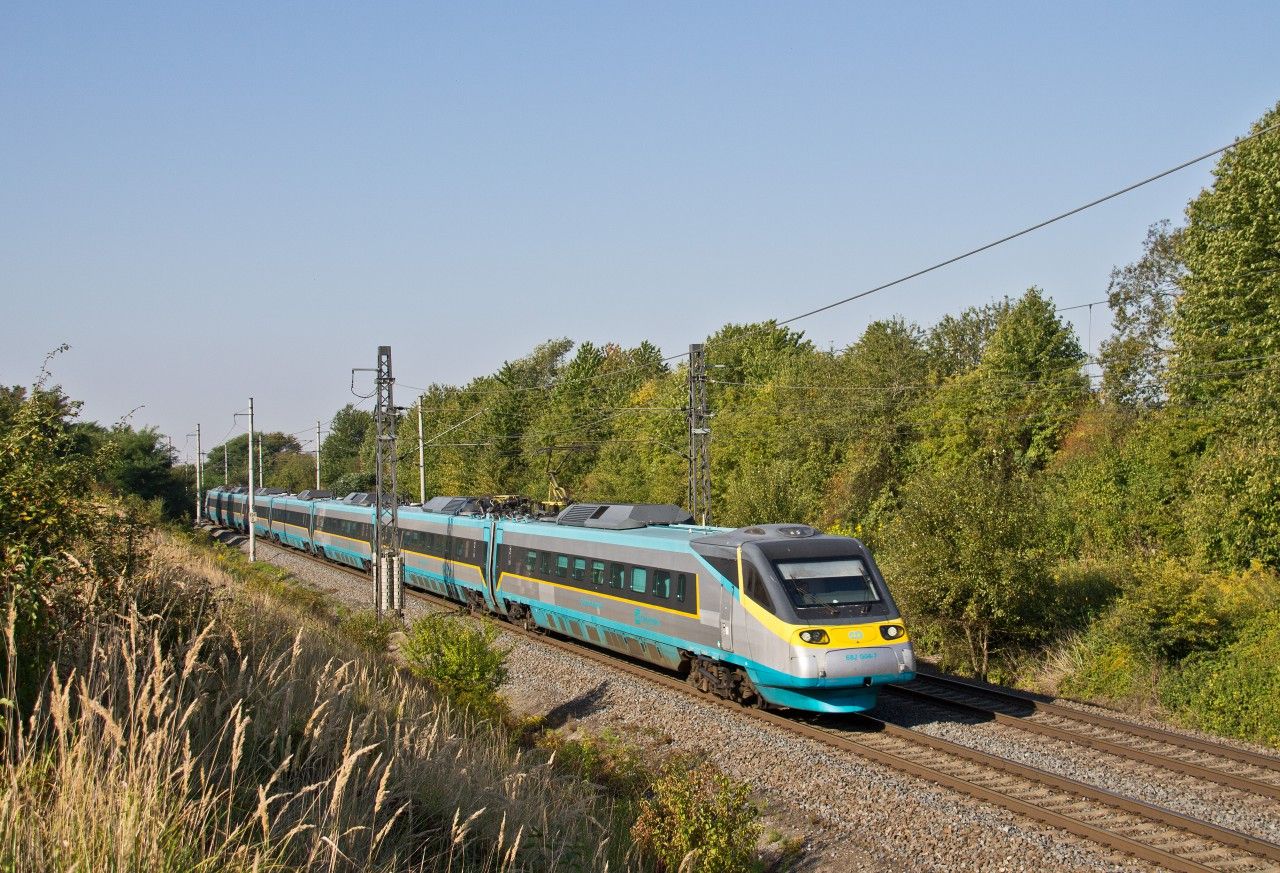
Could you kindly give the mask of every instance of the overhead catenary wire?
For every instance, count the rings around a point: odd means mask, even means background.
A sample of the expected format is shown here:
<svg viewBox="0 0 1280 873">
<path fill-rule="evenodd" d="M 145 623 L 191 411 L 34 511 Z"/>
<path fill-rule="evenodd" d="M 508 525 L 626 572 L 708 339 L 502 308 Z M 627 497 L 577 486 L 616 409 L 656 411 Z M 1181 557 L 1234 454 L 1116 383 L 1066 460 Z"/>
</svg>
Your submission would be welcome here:
<svg viewBox="0 0 1280 873">
<path fill-rule="evenodd" d="M 1232 148 L 1280 129 L 1280 123 L 1258 130 L 1109 193 L 986 243 L 886 282 L 775 322 L 776 326 L 785 326 L 837 308 L 942 269 L 1030 234 L 1105 203 L 1223 153 Z M 547 390 L 558 384 L 565 384 L 611 377 L 636 369 L 645 365 L 636 365 L 572 380 L 563 378 L 553 379 L 547 385 L 514 387 L 508 386 L 506 390 Z M 666 364 L 688 357 L 687 350 L 663 358 L 657 363 Z M 434 436 L 433 441 L 456 428 L 456 425 Z M 721 340 L 722 345 L 731 344 L 735 339 Z"/>
</svg>

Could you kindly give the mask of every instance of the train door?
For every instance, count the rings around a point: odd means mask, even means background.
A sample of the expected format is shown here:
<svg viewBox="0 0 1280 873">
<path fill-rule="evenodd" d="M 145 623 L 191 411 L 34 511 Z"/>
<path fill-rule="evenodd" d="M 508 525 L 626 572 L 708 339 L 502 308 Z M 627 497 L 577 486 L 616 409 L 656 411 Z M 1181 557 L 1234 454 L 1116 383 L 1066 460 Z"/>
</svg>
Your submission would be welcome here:
<svg viewBox="0 0 1280 873">
<path fill-rule="evenodd" d="M 499 572 L 498 559 L 500 536 L 496 520 L 490 520 L 488 524 L 483 531 L 483 537 L 485 548 L 483 565 L 483 576 L 486 588 L 486 593 L 494 609 L 498 609 L 497 593 L 496 586 Z"/>
<path fill-rule="evenodd" d="M 734 651 L 734 636 L 733 631 L 736 606 L 735 589 L 731 587 L 720 586 L 719 616 L 720 628 L 720 637 L 719 646 L 724 651 Z"/>
</svg>

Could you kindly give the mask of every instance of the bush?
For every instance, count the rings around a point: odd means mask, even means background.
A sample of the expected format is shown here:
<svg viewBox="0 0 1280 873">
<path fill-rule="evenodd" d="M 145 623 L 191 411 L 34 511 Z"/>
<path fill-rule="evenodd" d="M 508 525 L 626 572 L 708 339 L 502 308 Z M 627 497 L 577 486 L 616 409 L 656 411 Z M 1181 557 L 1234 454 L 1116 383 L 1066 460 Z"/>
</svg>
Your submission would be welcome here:
<svg viewBox="0 0 1280 873">
<path fill-rule="evenodd" d="M 428 681 L 453 701 L 484 717 L 495 718 L 503 716 L 505 708 L 497 692 L 506 677 L 505 661 L 508 651 L 496 646 L 497 630 L 487 625 L 477 627 L 445 614 L 432 614 L 419 619 L 410 629 L 403 651 L 412 673 Z"/>
<path fill-rule="evenodd" d="M 391 617 L 379 618 L 373 610 L 361 610 L 354 612 L 344 612 L 339 619 L 339 630 L 342 635 L 370 653 L 378 654 L 385 653 L 389 646 L 392 635 L 401 628 L 399 622 Z"/>
<path fill-rule="evenodd" d="M 1176 560 L 1162 560 L 1135 565 L 1133 578 L 1108 620 L 1113 626 L 1116 636 L 1162 660 L 1177 662 L 1194 652 L 1219 646 L 1230 630 L 1230 617 L 1220 607 L 1220 592 L 1213 577 L 1199 573 Z"/>
<path fill-rule="evenodd" d="M 1172 674 L 1162 690 L 1162 697 L 1166 705 L 1191 724 L 1215 732 L 1280 746 L 1280 671 L 1275 667 L 1280 661 L 1280 620 L 1274 615 L 1257 615 L 1242 631 L 1232 644 L 1219 650 L 1200 653 L 1191 657 L 1182 669 Z"/>
<path fill-rule="evenodd" d="M 614 796 L 633 798 L 644 794 L 651 782 L 651 772 L 638 749 L 629 745 L 614 731 L 607 729 L 598 735 L 585 735 L 578 738 L 567 738 L 554 731 L 545 731 L 538 743 L 554 750 L 558 762 L 579 776 L 608 789 Z"/>
<path fill-rule="evenodd" d="M 686 870 L 698 873 L 738 873 L 752 868 L 756 855 L 756 845 L 760 833 L 759 810 L 750 800 L 747 786 L 733 782 L 708 764 L 690 765 L 687 761 L 675 760 L 667 764 L 653 786 L 652 796 L 642 800 L 640 814 L 632 830 L 632 837 L 668 871 Z"/>
</svg>

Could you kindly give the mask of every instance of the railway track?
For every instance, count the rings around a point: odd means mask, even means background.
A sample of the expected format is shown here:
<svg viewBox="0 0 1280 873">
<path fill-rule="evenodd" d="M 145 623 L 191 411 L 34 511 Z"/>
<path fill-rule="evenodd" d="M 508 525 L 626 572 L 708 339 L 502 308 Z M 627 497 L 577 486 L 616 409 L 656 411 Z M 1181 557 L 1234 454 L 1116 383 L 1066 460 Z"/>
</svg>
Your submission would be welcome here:
<svg viewBox="0 0 1280 873">
<path fill-rule="evenodd" d="M 1169 731 L 1136 724 L 1102 714 L 1087 712 L 944 676 L 921 674 L 913 684 L 889 688 L 893 694 L 969 713 L 1035 734 L 1080 745 L 1099 751 L 1280 801 L 1280 759 L 1213 743 Z"/>
<path fill-rule="evenodd" d="M 673 674 L 614 654 L 503 622 L 503 630 L 608 666 L 804 737 L 934 783 L 1162 867 L 1186 873 L 1280 871 L 1280 845 L 1023 764 L 998 757 L 866 715 L 798 719 L 763 710 L 750 709 L 697 690 Z M 406 587 L 406 594 L 419 601 L 452 610 L 466 608 L 451 600 Z M 368 575 L 291 549 L 289 553 L 367 581 Z M 1220 749 L 1196 739 L 1193 743 Z"/>
</svg>

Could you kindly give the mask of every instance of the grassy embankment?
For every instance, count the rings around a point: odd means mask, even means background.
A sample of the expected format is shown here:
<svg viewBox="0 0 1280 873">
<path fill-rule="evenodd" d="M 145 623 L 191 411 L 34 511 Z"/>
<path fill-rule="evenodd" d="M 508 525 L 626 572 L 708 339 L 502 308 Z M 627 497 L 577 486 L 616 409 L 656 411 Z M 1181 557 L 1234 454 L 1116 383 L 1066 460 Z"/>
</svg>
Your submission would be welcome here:
<svg viewBox="0 0 1280 873">
<path fill-rule="evenodd" d="M 117 603 L 119 611 L 91 620 L 68 648 L 23 724 L 10 722 L 5 784 L 0 792 L 0 865 L 7 869 L 383 869 L 621 869 L 642 863 L 610 799 L 559 772 L 546 756 L 524 752 L 486 722 L 457 709 L 334 626 L 328 603 L 265 568 L 244 569 L 236 559 L 203 554 L 173 536 L 152 534 L 139 551 L 138 570 Z"/>
<path fill-rule="evenodd" d="M 10 721 L 5 783 L 0 792 L 0 869 L 241 869 L 506 870 L 677 869 L 692 849 L 700 850 L 682 870 L 730 871 L 756 866 L 757 811 L 743 788 L 685 760 L 654 769 L 623 744 L 592 738 L 573 741 L 511 716 L 495 693 L 502 663 L 485 632 L 445 619 L 421 623 L 409 635 L 414 677 L 386 654 L 391 629 L 363 613 L 351 614 L 269 565 L 250 565 L 236 552 L 188 536 L 138 530 L 130 538 L 131 572 L 85 597 L 100 608 L 68 636 L 48 679 L 21 723 Z"/>
</svg>

